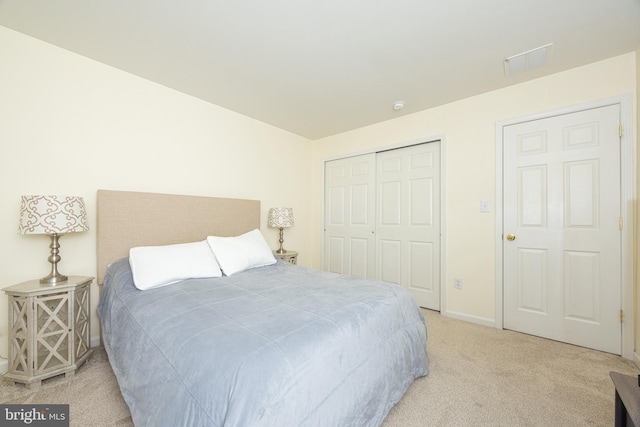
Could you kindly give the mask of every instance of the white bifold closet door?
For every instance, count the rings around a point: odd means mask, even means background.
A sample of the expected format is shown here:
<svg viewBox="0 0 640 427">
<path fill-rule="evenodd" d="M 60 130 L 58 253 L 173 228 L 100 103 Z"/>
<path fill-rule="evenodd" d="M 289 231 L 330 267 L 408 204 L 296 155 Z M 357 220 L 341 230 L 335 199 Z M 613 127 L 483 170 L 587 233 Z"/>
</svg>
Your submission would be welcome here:
<svg viewBox="0 0 640 427">
<path fill-rule="evenodd" d="M 376 153 L 363 155 L 325 162 L 325 208 L 324 221 L 325 225 L 324 260 L 324 269 L 335 273 L 346 274 L 366 278 L 376 278 L 375 259 L 375 185 Z"/>
<path fill-rule="evenodd" d="M 330 161 L 325 164 L 325 223 L 324 268 L 329 271 L 392 282 L 409 289 L 420 306 L 436 310 L 440 310 L 440 142 L 436 141 L 402 148 Z"/>
</svg>

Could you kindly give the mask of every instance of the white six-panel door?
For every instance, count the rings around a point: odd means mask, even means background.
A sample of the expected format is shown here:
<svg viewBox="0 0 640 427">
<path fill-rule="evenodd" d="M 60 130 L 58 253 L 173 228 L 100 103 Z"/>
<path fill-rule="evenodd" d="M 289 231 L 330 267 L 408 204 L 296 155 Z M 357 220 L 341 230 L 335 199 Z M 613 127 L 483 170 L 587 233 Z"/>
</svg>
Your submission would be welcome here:
<svg viewBox="0 0 640 427">
<path fill-rule="evenodd" d="M 440 178 L 439 141 L 377 153 L 377 199 L 376 232 L 377 278 L 398 284 L 410 290 L 418 304 L 423 307 L 439 310 L 440 306 Z"/>
<path fill-rule="evenodd" d="M 362 277 L 379 279 L 395 283 L 409 289 L 420 306 L 436 310 L 440 310 L 440 141 L 330 161 L 325 164 L 325 221 L 324 268 L 329 271 Z"/>
<path fill-rule="evenodd" d="M 620 297 L 621 293 L 620 169 L 619 106 L 614 105 L 517 124 L 504 127 L 503 143 L 504 163 L 503 192 L 504 222 L 504 283 L 504 327 L 510 329 L 617 354 L 621 353 Z"/>
<path fill-rule="evenodd" d="M 337 273 L 375 279 L 375 161 L 375 153 L 329 161 L 325 166 L 325 237 L 324 254 L 325 270 Z"/>
</svg>

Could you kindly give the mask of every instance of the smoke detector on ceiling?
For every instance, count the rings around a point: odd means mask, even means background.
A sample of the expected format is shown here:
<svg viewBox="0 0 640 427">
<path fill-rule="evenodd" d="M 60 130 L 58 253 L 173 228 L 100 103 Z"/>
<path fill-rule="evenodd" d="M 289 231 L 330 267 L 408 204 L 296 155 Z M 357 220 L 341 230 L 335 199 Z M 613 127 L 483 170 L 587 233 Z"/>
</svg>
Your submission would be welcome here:
<svg viewBox="0 0 640 427">
<path fill-rule="evenodd" d="M 393 103 L 393 109 L 396 111 L 403 109 L 405 105 L 405 102 L 403 101 L 397 101 Z"/>
<path fill-rule="evenodd" d="M 509 57 L 504 60 L 504 68 L 505 76 L 508 76 L 533 69 L 541 67 L 549 63 L 553 46 L 553 42 L 546 45 Z"/>
</svg>

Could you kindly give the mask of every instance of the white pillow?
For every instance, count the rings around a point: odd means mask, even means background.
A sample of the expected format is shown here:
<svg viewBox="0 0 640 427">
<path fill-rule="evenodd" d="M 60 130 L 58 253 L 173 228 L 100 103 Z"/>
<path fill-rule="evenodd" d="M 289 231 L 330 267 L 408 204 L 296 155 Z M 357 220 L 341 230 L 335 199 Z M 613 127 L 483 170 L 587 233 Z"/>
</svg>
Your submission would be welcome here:
<svg viewBox="0 0 640 427">
<path fill-rule="evenodd" d="M 129 261 L 135 286 L 141 290 L 167 285 L 191 278 L 220 277 L 222 274 L 214 255 L 206 241 L 160 246 L 148 246 L 131 248 L 129 252 Z"/>
<path fill-rule="evenodd" d="M 274 264 L 276 260 L 271 250 L 258 228 L 251 231 L 236 237 L 223 237 L 211 236 L 207 237 L 207 241 L 213 251 L 224 274 L 228 276 L 251 268 Z"/>
</svg>

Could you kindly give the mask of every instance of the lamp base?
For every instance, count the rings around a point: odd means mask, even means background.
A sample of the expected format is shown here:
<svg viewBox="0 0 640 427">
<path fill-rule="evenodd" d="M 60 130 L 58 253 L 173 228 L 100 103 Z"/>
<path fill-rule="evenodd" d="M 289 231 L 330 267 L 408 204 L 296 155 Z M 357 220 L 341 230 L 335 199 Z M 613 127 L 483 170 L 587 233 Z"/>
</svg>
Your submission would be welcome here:
<svg viewBox="0 0 640 427">
<path fill-rule="evenodd" d="M 283 234 L 283 228 L 281 227 L 279 227 L 279 245 L 280 243 L 279 249 L 275 252 L 278 254 L 284 254 L 287 252 L 283 247 L 283 241 L 284 243 Z"/>
<path fill-rule="evenodd" d="M 59 255 L 59 250 L 60 246 L 58 240 L 59 236 L 56 232 L 51 235 L 51 245 L 50 243 L 51 254 L 48 259 L 51 264 L 51 272 L 47 276 L 40 279 L 40 284 L 47 284 L 51 286 L 55 286 L 56 284 L 64 282 L 68 280 L 68 277 L 59 273 L 57 269 L 57 263 L 62 259 Z"/>
<path fill-rule="evenodd" d="M 43 284 L 47 284 L 53 286 L 60 283 L 65 282 L 68 280 L 68 276 L 63 275 L 58 273 L 58 274 L 52 276 L 51 274 L 47 275 L 47 276 L 40 279 L 40 283 Z"/>
</svg>

